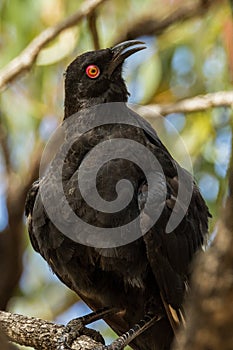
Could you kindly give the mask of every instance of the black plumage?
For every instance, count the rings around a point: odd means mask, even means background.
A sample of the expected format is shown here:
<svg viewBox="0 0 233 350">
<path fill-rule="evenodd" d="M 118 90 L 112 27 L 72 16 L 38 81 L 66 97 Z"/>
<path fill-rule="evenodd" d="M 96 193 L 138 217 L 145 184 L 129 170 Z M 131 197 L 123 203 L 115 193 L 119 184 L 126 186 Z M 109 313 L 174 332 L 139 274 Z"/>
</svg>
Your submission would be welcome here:
<svg viewBox="0 0 233 350">
<path fill-rule="evenodd" d="M 26 201 L 26 213 L 30 238 L 34 249 L 41 254 L 61 281 L 78 294 L 93 311 L 104 307 L 113 307 L 126 311 L 106 317 L 106 322 L 120 335 L 149 313 L 159 316 L 160 320 L 136 338 L 130 344 L 134 349 L 147 350 L 165 350 L 170 348 L 174 335 L 174 310 L 179 315 L 191 272 L 190 265 L 194 255 L 203 245 L 208 228 L 208 209 L 199 191 L 190 174 L 179 166 L 161 142 L 152 126 L 125 105 L 128 95 L 127 89 L 122 76 L 122 64 L 127 57 L 140 50 L 142 46 L 134 47 L 137 41 L 120 44 L 115 47 L 86 53 L 76 58 L 67 69 L 65 79 L 65 109 L 64 122 L 74 114 L 78 112 L 76 124 L 80 127 L 90 124 L 95 120 L 97 113 L 92 107 L 103 103 L 122 102 L 119 107 L 124 115 L 134 120 L 136 124 L 112 123 L 98 126 L 86 132 L 72 144 L 70 151 L 61 157 L 63 146 L 59 147 L 46 175 L 33 184 Z M 117 213 L 105 213 L 94 209 L 85 202 L 81 195 L 76 174 L 87 154 L 101 142 L 118 138 L 136 141 L 152 152 L 162 167 L 163 174 L 150 163 L 151 171 L 155 172 L 152 189 L 148 192 L 147 178 L 139 166 L 125 159 L 117 158 L 103 165 L 97 175 L 96 185 L 100 195 L 107 201 L 113 201 L 117 195 L 115 188 L 117 182 L 126 177 L 133 186 L 134 194 L 129 204 Z M 65 159 L 62 165 L 62 177 L 64 192 L 71 207 L 78 216 L 92 225 L 98 227 L 108 228 L 125 225 L 141 214 L 140 225 L 135 225 L 135 234 L 138 230 L 138 240 L 115 248 L 96 248 L 75 242 L 58 230 L 45 210 L 39 189 L 42 185 L 47 196 L 58 191 L 55 173 L 61 159 Z M 147 200 L 151 197 L 155 212 L 162 207 L 162 212 L 157 221 L 145 235 L 140 236 L 140 229 L 150 223 L 150 216 L 147 212 Z M 183 219 L 172 232 L 166 233 L 166 225 L 176 204 L 177 216 L 183 211 Z M 64 218 L 58 203 L 54 203 L 52 210 L 58 218 Z M 185 208 L 185 198 L 188 193 L 190 182 L 193 186 L 190 204 Z M 184 180 L 183 196 L 177 198 L 181 173 Z M 85 175 L 87 180 L 97 159 L 93 157 Z M 119 110 L 114 111 L 109 107 L 108 115 L 112 118 Z M 65 138 L 69 141 L 69 131 Z"/>
</svg>

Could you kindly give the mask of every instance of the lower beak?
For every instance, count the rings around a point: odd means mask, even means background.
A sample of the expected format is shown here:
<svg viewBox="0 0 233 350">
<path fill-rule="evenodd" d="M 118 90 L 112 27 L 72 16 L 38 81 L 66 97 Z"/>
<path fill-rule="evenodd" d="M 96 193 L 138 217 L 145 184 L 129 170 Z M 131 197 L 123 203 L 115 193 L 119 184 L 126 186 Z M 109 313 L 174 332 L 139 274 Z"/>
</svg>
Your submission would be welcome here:
<svg viewBox="0 0 233 350">
<path fill-rule="evenodd" d="M 146 48 L 145 43 L 141 41 L 133 40 L 129 40 L 131 41 L 126 41 L 118 44 L 110 49 L 113 53 L 113 58 L 109 66 L 109 76 L 111 76 L 113 72 L 119 65 L 123 63 L 125 59 L 137 52 Z M 135 46 L 137 47 L 132 47 Z"/>
</svg>

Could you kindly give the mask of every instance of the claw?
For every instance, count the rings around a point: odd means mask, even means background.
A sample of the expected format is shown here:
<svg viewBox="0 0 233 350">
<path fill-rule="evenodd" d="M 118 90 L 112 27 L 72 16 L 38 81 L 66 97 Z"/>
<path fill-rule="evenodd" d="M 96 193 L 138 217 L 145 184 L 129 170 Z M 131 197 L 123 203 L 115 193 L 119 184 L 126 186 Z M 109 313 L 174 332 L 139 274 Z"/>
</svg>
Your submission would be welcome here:
<svg viewBox="0 0 233 350">
<path fill-rule="evenodd" d="M 62 346 L 59 350 L 70 350 L 71 346 L 74 341 L 75 340 L 82 335 L 86 335 L 94 340 L 99 343 L 105 344 L 104 340 L 101 334 L 97 331 L 93 329 L 89 328 L 86 327 L 86 325 L 102 318 L 110 314 L 119 312 L 119 310 L 115 308 L 104 308 L 94 312 L 93 312 L 85 316 L 74 319 L 69 322 L 68 323 L 65 328 L 65 336 L 64 334 L 65 340 L 63 338 L 63 344 L 66 344 Z"/>
</svg>

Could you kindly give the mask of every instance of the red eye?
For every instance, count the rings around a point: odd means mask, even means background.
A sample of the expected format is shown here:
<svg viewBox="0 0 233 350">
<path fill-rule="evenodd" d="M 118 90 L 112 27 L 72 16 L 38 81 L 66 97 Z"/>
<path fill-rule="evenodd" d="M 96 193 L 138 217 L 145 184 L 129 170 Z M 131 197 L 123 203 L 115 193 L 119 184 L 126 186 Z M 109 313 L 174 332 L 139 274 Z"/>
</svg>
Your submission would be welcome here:
<svg viewBox="0 0 233 350">
<path fill-rule="evenodd" d="M 86 73 L 89 78 L 93 79 L 98 77 L 100 73 L 100 70 L 98 66 L 94 65 L 89 65 L 86 69 Z"/>
</svg>

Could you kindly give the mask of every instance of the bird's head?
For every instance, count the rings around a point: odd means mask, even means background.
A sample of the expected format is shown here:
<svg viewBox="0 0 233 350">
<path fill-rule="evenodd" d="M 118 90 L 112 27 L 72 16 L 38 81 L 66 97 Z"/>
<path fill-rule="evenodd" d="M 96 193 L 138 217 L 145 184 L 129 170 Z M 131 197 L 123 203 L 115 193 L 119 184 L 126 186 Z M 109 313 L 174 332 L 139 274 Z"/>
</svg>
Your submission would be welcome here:
<svg viewBox="0 0 233 350">
<path fill-rule="evenodd" d="M 140 41 L 133 40 L 121 43 L 111 48 L 104 49 L 95 51 L 87 52 L 77 57 L 67 68 L 65 76 L 65 118 L 77 112 L 83 108 L 86 108 L 95 105 L 108 102 L 126 102 L 128 97 L 128 92 L 122 76 L 122 65 L 126 58 L 139 51 L 145 48 L 144 43 Z"/>
</svg>

